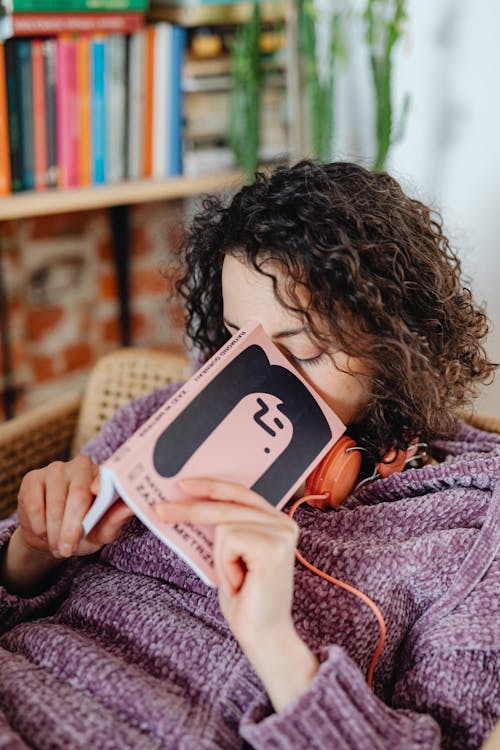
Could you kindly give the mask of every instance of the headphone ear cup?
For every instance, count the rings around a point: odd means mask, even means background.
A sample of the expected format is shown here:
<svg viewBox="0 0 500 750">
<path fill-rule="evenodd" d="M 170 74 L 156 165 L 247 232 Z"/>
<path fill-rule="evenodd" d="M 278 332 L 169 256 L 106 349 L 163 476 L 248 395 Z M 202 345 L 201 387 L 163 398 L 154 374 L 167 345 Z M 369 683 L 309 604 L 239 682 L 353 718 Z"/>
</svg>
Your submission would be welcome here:
<svg viewBox="0 0 500 750">
<path fill-rule="evenodd" d="M 337 507 L 347 498 L 356 484 L 361 468 L 361 455 L 354 440 L 347 436 L 342 436 L 335 444 L 331 450 L 309 476 L 305 485 L 305 495 L 319 495 L 328 492 L 330 496 L 323 500 L 312 500 L 308 503 L 314 507 L 322 509 L 329 507 Z"/>
<path fill-rule="evenodd" d="M 418 448 L 417 440 L 414 440 L 407 450 L 397 450 L 396 448 L 392 448 L 384 457 L 383 461 L 376 464 L 376 471 L 379 476 L 385 478 L 394 473 L 403 471 L 406 463 L 414 457 Z"/>
</svg>

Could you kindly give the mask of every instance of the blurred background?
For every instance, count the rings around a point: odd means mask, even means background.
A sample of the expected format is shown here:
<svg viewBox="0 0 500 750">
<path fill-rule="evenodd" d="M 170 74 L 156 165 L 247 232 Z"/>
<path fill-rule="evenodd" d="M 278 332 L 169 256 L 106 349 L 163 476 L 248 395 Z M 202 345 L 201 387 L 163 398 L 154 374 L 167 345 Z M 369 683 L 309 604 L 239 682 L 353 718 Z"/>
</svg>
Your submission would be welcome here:
<svg viewBox="0 0 500 750">
<path fill-rule="evenodd" d="M 68 390 L 82 390 L 92 366 L 106 352 L 130 345 L 185 353 L 182 307 L 165 295 L 176 274 L 177 251 L 184 226 L 206 192 L 232 193 L 254 174 L 255 168 L 311 156 L 325 160 L 344 159 L 391 172 L 409 193 L 442 212 L 446 232 L 459 253 L 475 296 L 486 304 L 493 327 L 487 347 L 492 360 L 500 363 L 500 332 L 498 188 L 500 103 L 498 94 L 500 5 L 462 0 L 279 0 L 219 2 L 208 0 L 67 0 L 0 0 L 0 386 L 0 419 L 20 414 Z M 476 410 L 500 416 L 500 380 L 481 393 Z"/>
</svg>

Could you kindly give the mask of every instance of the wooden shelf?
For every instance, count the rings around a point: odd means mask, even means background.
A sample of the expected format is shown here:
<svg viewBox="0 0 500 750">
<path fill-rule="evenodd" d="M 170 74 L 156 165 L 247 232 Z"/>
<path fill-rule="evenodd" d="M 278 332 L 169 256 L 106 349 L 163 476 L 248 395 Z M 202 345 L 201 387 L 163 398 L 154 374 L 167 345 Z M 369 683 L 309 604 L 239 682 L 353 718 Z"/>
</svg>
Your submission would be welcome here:
<svg viewBox="0 0 500 750">
<path fill-rule="evenodd" d="M 148 179 L 124 182 L 113 185 L 42 191 L 26 191 L 0 198 L 0 220 L 27 218 L 37 216 L 101 208 L 119 205 L 130 205 L 147 202 L 190 197 L 198 194 L 237 189 L 245 183 L 244 173 L 234 170 L 216 174 L 193 177 L 175 177 L 163 180 Z"/>
<path fill-rule="evenodd" d="M 218 4 L 185 8 L 163 7 L 159 6 L 151 7 L 148 12 L 148 18 L 155 21 L 166 21 L 187 27 L 191 27 L 207 25 L 230 25 L 243 23 L 249 20 L 253 12 L 254 2 L 241 2 L 233 4 Z M 270 23 L 283 20 L 285 16 L 285 0 L 261 0 L 260 5 L 260 12 L 262 21 Z"/>
</svg>

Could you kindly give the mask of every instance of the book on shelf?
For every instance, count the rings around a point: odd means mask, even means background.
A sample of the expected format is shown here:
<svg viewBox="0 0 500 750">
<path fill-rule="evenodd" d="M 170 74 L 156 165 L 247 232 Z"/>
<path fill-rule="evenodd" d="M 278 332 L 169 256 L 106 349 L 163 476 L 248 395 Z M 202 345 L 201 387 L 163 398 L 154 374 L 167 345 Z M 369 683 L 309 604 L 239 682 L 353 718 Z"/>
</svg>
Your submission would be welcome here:
<svg viewBox="0 0 500 750">
<path fill-rule="evenodd" d="M 99 32 L 128 34 L 137 31 L 144 26 L 145 20 L 144 12 L 126 11 L 117 13 L 103 12 L 54 12 L 48 13 L 20 12 L 0 18 L 0 41 L 13 37 L 45 37 L 68 33 L 85 33 L 90 34 Z"/>
<path fill-rule="evenodd" d="M 123 34 L 113 34 L 108 37 L 106 48 L 106 149 L 106 184 L 113 184 L 126 178 L 127 106 L 127 40 Z"/>
<path fill-rule="evenodd" d="M 106 53 L 105 39 L 100 38 L 92 38 L 91 43 L 91 78 L 90 82 L 91 92 L 91 159 L 92 181 L 94 185 L 106 184 L 106 163 L 107 159 L 106 148 Z"/>
<path fill-rule="evenodd" d="M 34 186 L 36 190 L 44 190 L 47 186 L 47 173 L 46 124 L 47 120 L 45 109 L 46 104 L 43 47 L 42 39 L 34 39 L 31 46 L 32 79 L 33 87 L 32 91 L 33 103 L 33 138 L 34 160 Z"/>
<path fill-rule="evenodd" d="M 97 12 L 105 11 L 109 12 L 132 11 L 137 11 L 146 12 L 148 5 L 148 0 L 0 0 L 0 16 L 8 16 L 19 13 L 51 13 L 84 12 L 90 11 Z"/>
<path fill-rule="evenodd" d="M 114 454 L 101 465 L 99 493 L 83 521 L 84 534 L 88 534 L 117 499 L 121 498 L 150 530 L 184 559 L 207 584 L 216 585 L 213 556 L 214 527 L 189 524 L 168 523 L 160 519 L 155 510 L 157 505 L 171 501 L 189 501 L 190 496 L 179 487 L 178 481 L 190 477 L 206 477 L 239 483 L 254 490 L 280 510 L 301 486 L 310 472 L 345 431 L 345 427 L 332 410 L 277 348 L 259 323 L 249 321 L 127 440 Z"/>
<path fill-rule="evenodd" d="M 11 189 L 11 177 L 9 151 L 8 110 L 7 105 L 7 94 L 5 68 L 5 56 L 4 45 L 0 42 L 0 196 L 8 194 Z"/>
<path fill-rule="evenodd" d="M 90 67 L 88 63 L 89 59 L 90 40 L 87 36 L 81 36 L 76 41 L 76 61 L 78 128 L 78 185 L 83 186 L 88 186 L 92 183 L 91 162 L 92 151 L 91 142 L 91 131 L 90 126 L 91 114 Z"/>
<path fill-rule="evenodd" d="M 44 72 L 44 85 L 43 94 L 45 98 L 46 136 L 47 188 L 55 188 L 58 183 L 58 175 L 59 171 L 57 155 L 57 122 L 56 99 L 56 60 L 57 52 L 56 39 L 44 39 L 43 44 Z"/>
</svg>

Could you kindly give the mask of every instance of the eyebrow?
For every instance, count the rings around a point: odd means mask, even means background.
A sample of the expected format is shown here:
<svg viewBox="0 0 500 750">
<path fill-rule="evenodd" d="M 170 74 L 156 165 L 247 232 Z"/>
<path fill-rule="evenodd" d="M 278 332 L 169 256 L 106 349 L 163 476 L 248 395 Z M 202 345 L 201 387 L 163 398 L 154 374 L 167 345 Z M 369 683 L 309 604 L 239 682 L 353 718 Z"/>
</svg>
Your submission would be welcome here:
<svg viewBox="0 0 500 750">
<path fill-rule="evenodd" d="M 294 336 L 305 332 L 307 330 L 303 327 L 299 329 L 291 329 L 285 330 L 278 332 L 271 336 L 271 338 L 286 338 Z M 238 326 L 224 318 L 224 322 L 227 327 L 232 328 L 238 330 Z"/>
</svg>

